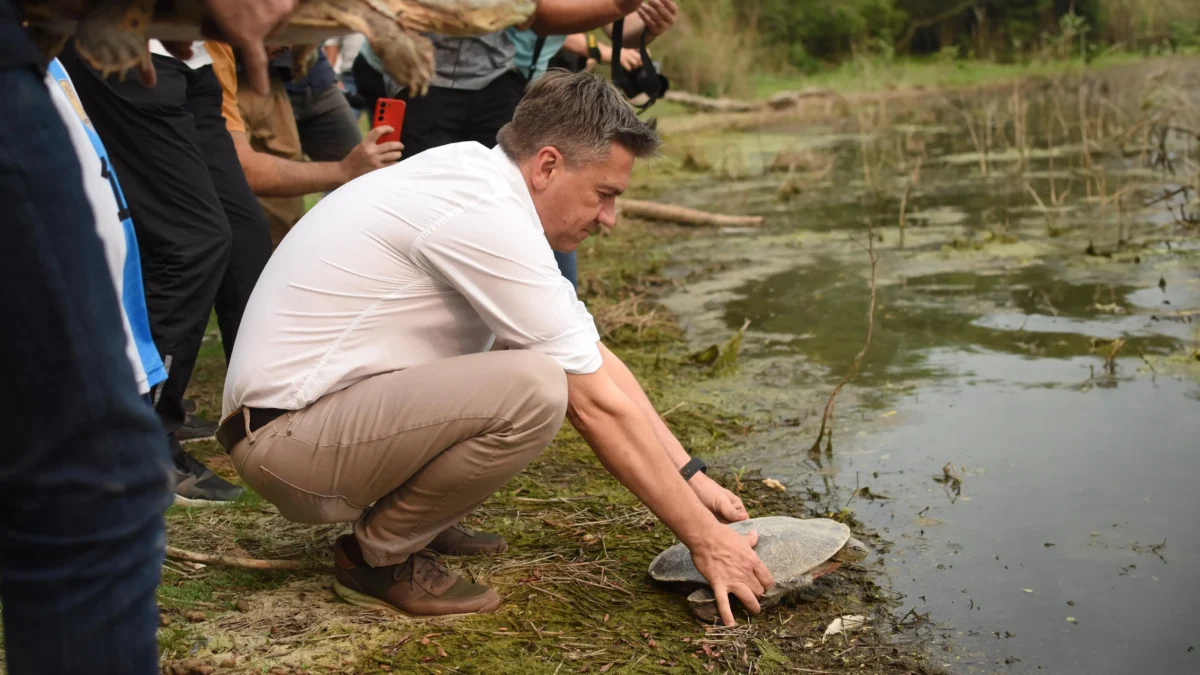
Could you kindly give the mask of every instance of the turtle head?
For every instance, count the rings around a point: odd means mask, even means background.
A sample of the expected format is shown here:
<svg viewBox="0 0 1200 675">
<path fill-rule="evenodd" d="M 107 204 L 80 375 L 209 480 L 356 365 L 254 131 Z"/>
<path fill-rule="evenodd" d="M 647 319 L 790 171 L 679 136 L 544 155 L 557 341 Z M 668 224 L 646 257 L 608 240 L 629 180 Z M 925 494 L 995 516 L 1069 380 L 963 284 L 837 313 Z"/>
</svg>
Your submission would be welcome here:
<svg viewBox="0 0 1200 675">
<path fill-rule="evenodd" d="M 851 537 L 833 557 L 833 559 L 843 562 L 856 562 L 866 559 L 871 551 L 860 541 Z"/>
</svg>

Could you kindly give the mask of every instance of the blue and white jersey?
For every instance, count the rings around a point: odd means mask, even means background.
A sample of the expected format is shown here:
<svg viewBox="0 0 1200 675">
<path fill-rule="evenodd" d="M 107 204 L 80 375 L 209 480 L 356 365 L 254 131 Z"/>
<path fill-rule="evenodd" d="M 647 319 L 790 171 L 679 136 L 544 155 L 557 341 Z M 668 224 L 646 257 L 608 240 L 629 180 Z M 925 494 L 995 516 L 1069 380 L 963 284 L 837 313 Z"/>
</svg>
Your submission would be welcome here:
<svg viewBox="0 0 1200 675">
<path fill-rule="evenodd" d="M 123 310 L 124 327 L 127 335 L 127 354 L 133 366 L 140 393 L 145 394 L 155 385 L 166 379 L 166 371 L 151 337 L 145 300 L 137 241 L 128 208 L 104 146 L 84 110 L 69 76 L 56 58 L 48 65 L 46 81 L 52 99 L 66 127 L 82 169 L 83 185 L 96 221 L 96 226 Z"/>
</svg>

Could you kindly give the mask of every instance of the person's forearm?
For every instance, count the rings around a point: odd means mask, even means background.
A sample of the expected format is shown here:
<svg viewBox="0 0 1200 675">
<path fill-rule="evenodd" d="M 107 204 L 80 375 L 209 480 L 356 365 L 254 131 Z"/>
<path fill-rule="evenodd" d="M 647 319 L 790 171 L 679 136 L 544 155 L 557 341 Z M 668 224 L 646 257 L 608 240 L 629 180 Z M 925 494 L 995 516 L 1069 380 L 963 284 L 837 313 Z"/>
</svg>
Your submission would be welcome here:
<svg viewBox="0 0 1200 675">
<path fill-rule="evenodd" d="M 636 9 L 636 3 L 620 0 L 539 0 L 532 28 L 535 33 L 542 36 L 565 35 L 592 30 L 613 22 Z"/>
<path fill-rule="evenodd" d="M 239 160 L 252 191 L 259 197 L 292 197 L 332 190 L 342 185 L 348 178 L 342 164 L 337 162 L 306 162 L 291 160 L 256 151 L 250 145 L 244 133 L 232 132 Z"/>
<path fill-rule="evenodd" d="M 575 33 L 567 36 L 563 46 L 564 50 L 577 55 L 587 57 L 588 55 L 587 39 L 585 34 L 581 33 Z"/>
<path fill-rule="evenodd" d="M 605 390 L 588 395 L 579 393 L 570 377 L 569 388 L 574 389 L 569 396 L 568 419 L 589 445 L 605 468 L 657 516 L 679 539 L 690 547 L 703 540 L 705 536 L 718 522 L 683 479 L 662 448 L 645 416 L 635 403 L 622 393 L 615 383 L 606 377 Z"/>
<path fill-rule="evenodd" d="M 655 435 L 677 469 L 681 468 L 689 461 L 690 456 L 665 423 L 633 374 L 623 362 L 600 342 L 599 346 L 604 362 L 604 367 L 613 381 L 635 404 L 651 426 Z"/>
<path fill-rule="evenodd" d="M 636 12 L 625 17 L 624 28 L 622 32 L 623 40 L 625 45 L 636 45 L 635 41 L 639 40 L 645 28 L 645 23 Z M 604 30 L 611 40 L 613 33 L 613 25 L 609 24 L 604 26 Z M 657 37 L 651 34 L 647 34 L 647 43 L 651 42 Z"/>
</svg>

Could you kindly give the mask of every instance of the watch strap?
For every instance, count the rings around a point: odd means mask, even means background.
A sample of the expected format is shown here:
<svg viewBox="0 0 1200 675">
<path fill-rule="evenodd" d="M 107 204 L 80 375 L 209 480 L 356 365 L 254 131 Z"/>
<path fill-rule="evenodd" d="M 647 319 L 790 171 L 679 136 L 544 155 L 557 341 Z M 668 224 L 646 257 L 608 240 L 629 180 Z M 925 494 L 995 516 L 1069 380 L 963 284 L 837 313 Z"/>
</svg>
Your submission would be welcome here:
<svg viewBox="0 0 1200 675">
<path fill-rule="evenodd" d="M 598 43 L 595 35 L 588 33 L 586 37 L 587 43 L 588 57 L 598 62 L 602 61 Z"/>
<path fill-rule="evenodd" d="M 697 457 L 692 457 L 680 470 L 681 475 L 686 482 L 696 473 L 699 472 L 707 473 L 707 466 L 704 461 Z"/>
</svg>

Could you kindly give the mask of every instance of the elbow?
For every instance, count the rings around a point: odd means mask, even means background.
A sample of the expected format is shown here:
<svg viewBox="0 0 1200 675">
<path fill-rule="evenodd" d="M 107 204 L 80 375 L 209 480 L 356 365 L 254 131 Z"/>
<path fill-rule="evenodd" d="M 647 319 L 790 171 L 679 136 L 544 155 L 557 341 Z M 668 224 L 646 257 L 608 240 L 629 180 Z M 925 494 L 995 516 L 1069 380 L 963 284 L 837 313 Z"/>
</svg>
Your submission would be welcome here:
<svg viewBox="0 0 1200 675">
<path fill-rule="evenodd" d="M 591 438 L 594 434 L 630 423 L 640 413 L 634 403 L 622 394 L 604 396 L 568 396 L 566 418 L 578 432 L 586 438 Z"/>
</svg>

